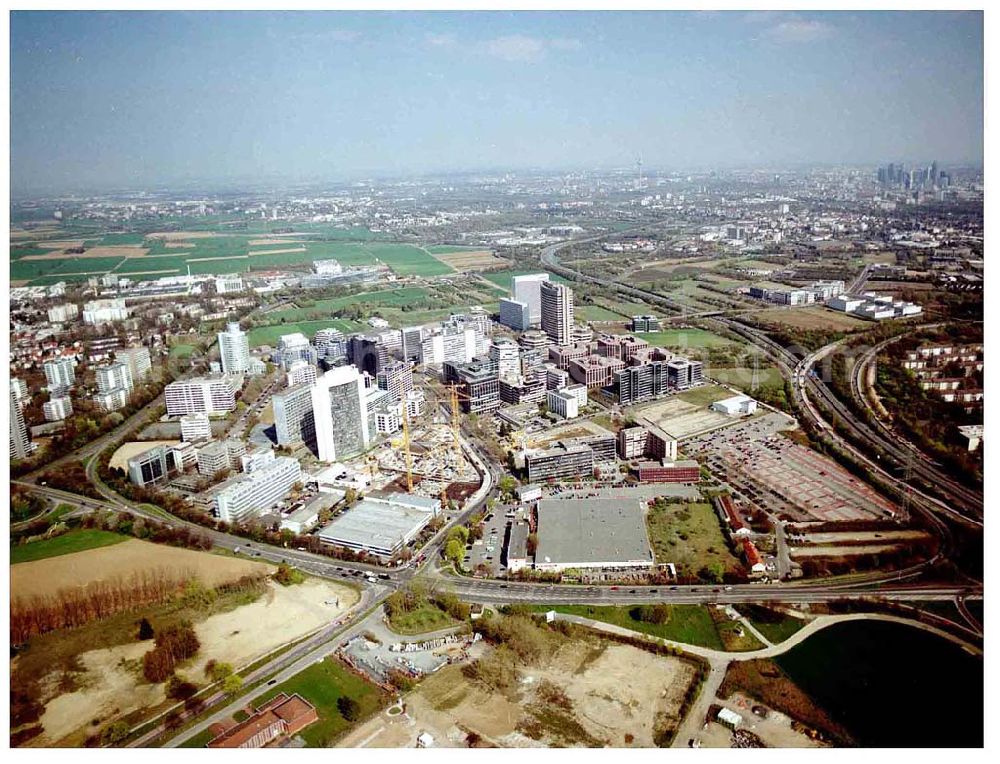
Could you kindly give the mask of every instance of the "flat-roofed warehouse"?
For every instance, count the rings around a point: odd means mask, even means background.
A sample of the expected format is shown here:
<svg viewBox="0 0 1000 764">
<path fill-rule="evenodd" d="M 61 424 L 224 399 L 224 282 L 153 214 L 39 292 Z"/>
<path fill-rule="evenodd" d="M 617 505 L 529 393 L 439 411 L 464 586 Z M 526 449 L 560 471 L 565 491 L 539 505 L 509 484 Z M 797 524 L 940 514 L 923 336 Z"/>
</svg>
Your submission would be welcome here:
<svg viewBox="0 0 1000 764">
<path fill-rule="evenodd" d="M 432 519 L 437 516 L 440 504 L 437 499 L 394 493 L 383 496 L 369 496 L 341 514 L 317 533 L 322 542 L 358 551 L 364 551 L 386 558 L 390 557 L 416 538 Z"/>
<path fill-rule="evenodd" d="M 654 558 L 648 537 L 645 520 L 646 506 L 641 499 L 601 498 L 573 499 L 543 499 L 538 502 L 538 543 L 535 556 L 536 570 L 555 572 L 571 569 L 590 568 L 647 568 L 653 565 Z"/>
</svg>

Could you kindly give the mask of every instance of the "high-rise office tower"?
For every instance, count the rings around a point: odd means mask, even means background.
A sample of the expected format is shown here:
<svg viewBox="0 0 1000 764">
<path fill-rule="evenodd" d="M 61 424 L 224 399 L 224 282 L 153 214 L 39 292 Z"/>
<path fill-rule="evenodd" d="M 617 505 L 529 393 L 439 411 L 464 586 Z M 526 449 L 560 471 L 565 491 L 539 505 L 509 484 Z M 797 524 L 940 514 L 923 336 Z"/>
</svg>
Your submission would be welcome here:
<svg viewBox="0 0 1000 764">
<path fill-rule="evenodd" d="M 541 295 L 541 328 L 551 340 L 561 347 L 572 343 L 572 331 L 574 323 L 574 307 L 572 290 L 565 285 L 560 283 L 546 281 L 541 283 L 540 291 Z"/>
<path fill-rule="evenodd" d="M 248 335 L 242 330 L 237 322 L 232 322 L 227 325 L 227 331 L 218 334 L 218 338 L 223 372 L 227 374 L 244 374 L 250 369 L 250 357 Z"/>
<path fill-rule="evenodd" d="M 533 325 L 537 325 L 541 320 L 542 311 L 541 306 L 541 284 L 549 282 L 549 273 L 539 273 L 512 277 L 511 295 L 514 300 L 528 304 L 529 321 Z"/>
<path fill-rule="evenodd" d="M 311 391 L 318 455 L 321 460 L 329 462 L 358 455 L 366 449 L 370 438 L 366 411 L 364 386 L 358 369 L 353 365 L 333 368 L 318 379 Z"/>
</svg>

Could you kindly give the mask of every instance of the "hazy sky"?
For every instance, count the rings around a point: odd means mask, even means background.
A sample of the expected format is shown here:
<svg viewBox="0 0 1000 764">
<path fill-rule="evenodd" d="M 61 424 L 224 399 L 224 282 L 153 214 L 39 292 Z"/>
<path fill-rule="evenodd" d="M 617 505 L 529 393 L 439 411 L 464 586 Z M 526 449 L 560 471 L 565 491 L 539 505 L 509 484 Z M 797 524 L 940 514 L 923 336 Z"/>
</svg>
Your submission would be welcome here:
<svg viewBox="0 0 1000 764">
<path fill-rule="evenodd" d="M 14 191 L 111 186 L 142 187 L 188 179 L 328 179 L 501 167 L 577 168 L 632 165 L 639 154 L 649 168 L 907 160 L 980 161 L 983 147 L 983 17 L 976 13 L 709 13 L 418 13 L 13 13 L 11 17 L 11 166 Z"/>
</svg>

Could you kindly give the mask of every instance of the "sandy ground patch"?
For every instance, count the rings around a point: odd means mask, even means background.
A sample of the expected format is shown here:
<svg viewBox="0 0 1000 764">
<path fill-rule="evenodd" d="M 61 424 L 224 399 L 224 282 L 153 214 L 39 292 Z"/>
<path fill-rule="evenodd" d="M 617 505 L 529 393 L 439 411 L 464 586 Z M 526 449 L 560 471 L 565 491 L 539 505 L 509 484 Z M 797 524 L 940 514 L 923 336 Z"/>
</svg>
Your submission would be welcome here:
<svg viewBox="0 0 1000 764">
<path fill-rule="evenodd" d="M 331 622 L 359 601 L 358 592 L 349 587 L 319 579 L 310 578 L 300 584 L 286 587 L 270 582 L 267 593 L 255 602 L 232 611 L 212 616 L 195 626 L 203 647 L 189 668 L 183 671 L 199 682 L 208 659 L 230 662 L 235 666 L 246 665 L 258 657 Z"/>
<path fill-rule="evenodd" d="M 104 719 L 129 713 L 140 708 L 155 706 L 165 701 L 164 685 L 152 685 L 140 680 L 138 673 L 128 668 L 125 662 L 141 661 L 143 655 L 152 648 L 151 642 L 144 642 L 82 653 L 78 658 L 84 670 L 79 679 L 81 686 L 77 691 L 60 695 L 47 702 L 41 721 L 45 732 L 31 744 L 35 746 L 55 743 L 89 724 L 94 719 Z"/>
<path fill-rule="evenodd" d="M 124 578 L 146 571 L 161 571 L 169 578 L 196 577 L 207 586 L 212 587 L 256 573 L 269 573 L 273 567 L 264 563 L 157 544 L 135 539 L 113 545 L 10 566 L 10 584 L 12 598 L 50 595 L 62 589 L 86 586 L 96 581 Z"/>
<path fill-rule="evenodd" d="M 202 648 L 193 660 L 180 667 L 178 673 L 199 685 L 204 684 L 204 666 L 210 660 L 230 662 L 236 668 L 247 665 L 265 654 L 306 635 L 337 617 L 358 601 L 358 593 L 348 587 L 316 579 L 308 579 L 300 585 L 284 587 L 272 582 L 263 596 L 252 604 L 209 617 L 195 626 Z M 77 731 L 96 717 L 106 721 L 138 709 L 156 706 L 165 700 L 163 685 L 149 685 L 123 661 L 138 661 L 153 646 L 150 641 L 83 653 L 79 658 L 84 670 L 80 677 L 81 689 L 55 698 L 47 704 L 42 722 L 46 733 L 37 743 L 55 742 Z M 340 604 L 325 604 L 336 600 Z"/>
<path fill-rule="evenodd" d="M 256 250 L 249 252 L 250 256 L 266 255 L 301 252 L 305 252 L 307 250 L 303 245 L 298 247 L 284 248 L 261 250 Z"/>
<path fill-rule="evenodd" d="M 631 646 L 603 643 L 573 642 L 562 647 L 547 667 L 521 669 L 521 683 L 512 698 L 489 692 L 467 681 L 458 665 L 448 666 L 425 680 L 416 690 L 405 697 L 406 715 L 391 716 L 384 714 L 364 724 L 340 742 L 340 747 L 413 747 L 417 735 L 426 730 L 435 737 L 435 747 L 463 747 L 466 730 L 473 730 L 494 745 L 505 747 L 540 747 L 553 742 L 545 738 L 537 742 L 517 731 L 518 724 L 536 698 L 536 689 L 543 680 L 562 688 L 572 703 L 572 716 L 591 736 L 612 746 L 625 746 L 625 735 L 632 735 L 632 747 L 653 747 L 654 723 L 659 712 L 676 713 L 695 670 L 680 659 L 656 656 Z"/>
<path fill-rule="evenodd" d="M 739 693 L 734 693 L 729 699 L 723 700 L 715 699 L 717 703 L 740 715 L 743 720 L 739 728 L 750 732 L 759 737 L 767 746 L 775 748 L 818 748 L 827 747 L 822 743 L 812 739 L 808 736 L 793 729 L 790 717 L 770 708 L 765 719 L 753 714 L 751 708 L 759 703 Z M 729 748 L 732 740 L 732 730 L 717 722 L 710 722 L 698 734 L 696 738 L 704 748 Z"/>
<path fill-rule="evenodd" d="M 164 247 L 170 249 L 181 249 L 194 246 L 190 241 L 164 241 L 163 244 Z"/>
<path fill-rule="evenodd" d="M 109 466 L 113 468 L 119 468 L 127 471 L 127 460 L 139 454 L 158 445 L 166 445 L 171 446 L 181 442 L 176 440 L 158 440 L 156 441 L 139 441 L 126 443 L 119 447 L 109 460 Z"/>
<path fill-rule="evenodd" d="M 486 250 L 476 251 L 456 252 L 432 254 L 433 257 L 459 271 L 475 271 L 511 266 L 511 261 L 496 256 L 492 251 Z"/>
<path fill-rule="evenodd" d="M 30 280 L 11 280 L 8 284 L 12 287 L 19 287 L 24 286 L 30 283 Z"/>
</svg>

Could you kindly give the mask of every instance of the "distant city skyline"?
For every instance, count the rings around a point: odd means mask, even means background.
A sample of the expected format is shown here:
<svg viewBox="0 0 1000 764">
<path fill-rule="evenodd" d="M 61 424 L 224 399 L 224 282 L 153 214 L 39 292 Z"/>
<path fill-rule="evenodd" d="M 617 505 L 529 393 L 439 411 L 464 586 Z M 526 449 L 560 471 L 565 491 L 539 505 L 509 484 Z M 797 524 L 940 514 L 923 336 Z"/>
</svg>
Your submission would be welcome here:
<svg viewBox="0 0 1000 764">
<path fill-rule="evenodd" d="M 627 168 L 640 157 L 650 170 L 709 168 L 903 163 L 981 164 L 983 148 L 983 29 L 981 12 L 769 12 L 450 12 L 302 13 L 114 12 L 84 13 L 15 12 L 11 14 L 11 186 L 14 194 L 157 187 L 189 183 L 297 183 L 462 172 Z"/>
</svg>

